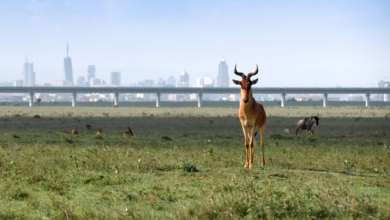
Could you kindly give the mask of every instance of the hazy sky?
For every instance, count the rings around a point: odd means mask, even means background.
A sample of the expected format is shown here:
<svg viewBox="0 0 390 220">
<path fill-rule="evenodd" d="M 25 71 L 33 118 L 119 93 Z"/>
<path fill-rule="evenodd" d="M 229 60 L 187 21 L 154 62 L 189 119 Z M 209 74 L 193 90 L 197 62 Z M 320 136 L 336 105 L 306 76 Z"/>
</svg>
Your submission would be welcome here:
<svg viewBox="0 0 390 220">
<path fill-rule="evenodd" d="M 61 79 L 63 59 L 66 55 L 66 43 L 69 39 L 70 50 L 69 55 L 72 59 L 75 77 L 79 75 L 87 76 L 87 65 L 96 64 L 97 77 L 108 80 L 110 71 L 119 69 L 122 74 L 122 84 L 126 85 L 144 79 L 167 78 L 170 74 L 177 78 L 184 68 L 190 75 L 190 85 L 195 84 L 196 78 L 208 76 L 217 78 L 218 66 L 223 54 L 228 64 L 230 77 L 239 78 L 232 73 L 236 62 L 239 71 L 248 72 L 255 70 L 255 64 L 259 65 L 259 86 L 364 86 L 369 87 L 376 86 L 377 81 L 386 77 L 390 80 L 390 1 L 360 0 L 273 1 L 183 1 L 133 1 L 129 0 L 91 1 L 20 0 L 16 1 L 0 0 L 0 81 L 10 81 L 22 78 L 22 65 L 27 54 L 29 61 L 34 63 L 37 83 L 49 82 L 53 79 Z"/>
</svg>

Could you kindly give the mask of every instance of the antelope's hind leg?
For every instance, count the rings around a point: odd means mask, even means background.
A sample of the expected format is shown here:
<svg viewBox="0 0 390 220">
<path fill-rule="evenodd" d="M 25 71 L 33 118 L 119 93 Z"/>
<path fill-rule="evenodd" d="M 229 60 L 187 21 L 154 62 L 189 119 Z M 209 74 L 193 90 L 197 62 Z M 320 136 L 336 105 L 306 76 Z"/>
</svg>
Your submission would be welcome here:
<svg viewBox="0 0 390 220">
<path fill-rule="evenodd" d="M 265 135 L 266 125 L 264 124 L 260 129 L 261 146 L 262 154 L 262 166 L 265 166 L 265 162 L 264 147 L 264 139 Z"/>
</svg>

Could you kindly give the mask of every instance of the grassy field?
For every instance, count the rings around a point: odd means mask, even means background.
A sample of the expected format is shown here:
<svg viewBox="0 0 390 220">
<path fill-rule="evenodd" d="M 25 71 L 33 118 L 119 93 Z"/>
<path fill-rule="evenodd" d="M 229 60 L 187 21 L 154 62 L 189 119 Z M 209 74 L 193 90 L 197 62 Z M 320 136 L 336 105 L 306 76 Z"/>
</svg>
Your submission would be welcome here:
<svg viewBox="0 0 390 220">
<path fill-rule="evenodd" d="M 261 167 L 261 149 L 257 149 L 254 169 L 243 168 L 245 161 L 245 151 L 243 133 L 237 117 L 237 108 L 172 108 L 52 107 L 12 107 L 2 106 L 0 113 L 0 219 L 242 219 L 304 218 L 308 219 L 331 218 L 354 219 L 390 219 L 390 148 L 390 128 L 389 109 L 385 107 L 364 108 L 356 107 L 341 108 L 295 107 L 284 108 L 266 107 L 268 117 L 265 145 L 266 167 Z M 314 128 L 316 135 L 310 137 L 303 131 L 301 139 L 294 139 L 296 123 L 303 115 L 321 114 L 320 126 Z M 73 126 L 78 126 L 80 135 L 64 136 L 62 132 L 71 130 Z M 129 124 L 135 135 L 129 139 L 121 136 Z M 105 135 L 96 137 L 96 128 L 102 128 Z M 293 133 L 282 133 L 288 127 Z"/>
</svg>

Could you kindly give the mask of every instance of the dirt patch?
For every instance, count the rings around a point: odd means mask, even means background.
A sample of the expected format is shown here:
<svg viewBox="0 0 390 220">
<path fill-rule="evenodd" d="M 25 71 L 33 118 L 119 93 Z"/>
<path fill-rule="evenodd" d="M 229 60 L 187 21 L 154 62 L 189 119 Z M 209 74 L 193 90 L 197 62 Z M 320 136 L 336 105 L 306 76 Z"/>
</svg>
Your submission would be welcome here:
<svg viewBox="0 0 390 220">
<path fill-rule="evenodd" d="M 380 139 L 385 140 L 389 140 L 390 138 L 382 137 L 339 137 L 337 138 L 333 138 L 331 139 L 346 140 L 352 140 L 356 139 L 369 140 L 376 140 Z"/>
</svg>

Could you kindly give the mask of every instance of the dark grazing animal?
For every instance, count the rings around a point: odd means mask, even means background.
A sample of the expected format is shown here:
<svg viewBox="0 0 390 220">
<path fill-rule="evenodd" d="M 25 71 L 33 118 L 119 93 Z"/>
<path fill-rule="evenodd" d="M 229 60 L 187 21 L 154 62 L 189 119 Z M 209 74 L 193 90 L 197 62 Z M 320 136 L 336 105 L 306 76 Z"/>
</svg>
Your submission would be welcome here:
<svg viewBox="0 0 390 220">
<path fill-rule="evenodd" d="M 305 129 L 307 129 L 310 136 L 312 133 L 314 136 L 314 132 L 310 129 L 314 126 L 318 126 L 319 125 L 318 120 L 320 119 L 318 114 L 317 116 L 316 116 L 312 116 L 299 121 L 298 121 L 297 125 L 296 136 L 298 139 L 298 131 L 299 133 L 299 138 L 301 135 L 301 131 Z"/>
<path fill-rule="evenodd" d="M 128 125 L 128 129 L 123 133 L 123 137 L 129 137 L 127 136 L 133 135 L 133 133 Z"/>
</svg>

